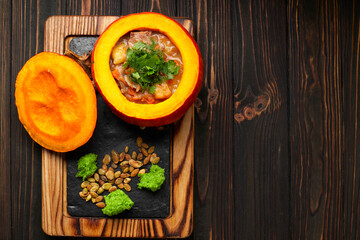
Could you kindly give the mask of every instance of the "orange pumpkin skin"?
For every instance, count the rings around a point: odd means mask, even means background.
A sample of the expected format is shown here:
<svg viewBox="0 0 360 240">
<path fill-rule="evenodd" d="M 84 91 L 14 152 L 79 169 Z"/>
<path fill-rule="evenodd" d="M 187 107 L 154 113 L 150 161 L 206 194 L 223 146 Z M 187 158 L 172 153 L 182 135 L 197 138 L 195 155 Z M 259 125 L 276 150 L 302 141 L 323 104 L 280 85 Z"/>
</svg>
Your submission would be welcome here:
<svg viewBox="0 0 360 240">
<path fill-rule="evenodd" d="M 122 17 L 110 24 L 98 39 L 94 47 L 92 58 L 92 75 L 98 90 L 105 101 L 116 115 L 125 121 L 132 124 L 147 127 L 167 125 L 179 119 L 194 102 L 201 88 L 203 77 L 203 63 L 200 51 L 197 44 L 185 28 L 172 19 L 159 13 L 145 12 L 128 15 Z M 184 70 L 179 86 L 173 95 L 168 99 L 160 103 L 154 104 L 139 104 L 128 101 L 122 94 L 116 83 L 111 73 L 109 64 L 111 51 L 113 47 L 120 38 L 127 33 L 135 30 L 150 30 L 159 32 L 167 36 L 178 49 L 182 57 Z"/>
<path fill-rule="evenodd" d="M 18 74 L 15 85 L 15 98 L 19 119 L 33 140 L 45 148 L 58 152 L 66 152 L 74 150 L 87 142 L 92 135 L 95 128 L 97 117 L 97 105 L 95 91 L 93 86 L 89 78 L 83 69 L 73 60 L 68 57 L 54 53 L 44 52 L 36 55 L 27 61 Z"/>
</svg>

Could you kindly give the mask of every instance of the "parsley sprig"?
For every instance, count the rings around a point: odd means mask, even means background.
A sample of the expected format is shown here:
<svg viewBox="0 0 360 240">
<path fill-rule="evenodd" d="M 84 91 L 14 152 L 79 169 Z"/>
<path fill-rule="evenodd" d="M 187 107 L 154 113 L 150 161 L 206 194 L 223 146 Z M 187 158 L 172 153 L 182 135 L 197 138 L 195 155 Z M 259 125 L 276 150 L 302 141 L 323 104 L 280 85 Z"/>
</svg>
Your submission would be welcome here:
<svg viewBox="0 0 360 240">
<path fill-rule="evenodd" d="M 156 43 L 152 38 L 152 44 L 146 44 L 140 41 L 134 44 L 132 48 L 127 48 L 127 59 L 124 64 L 124 68 L 130 67 L 131 70 L 129 75 L 131 80 L 136 83 L 140 85 L 142 90 L 147 90 L 153 94 L 155 90 L 155 85 L 153 84 L 161 83 L 166 80 L 174 79 L 172 78 L 179 73 L 179 68 L 173 60 L 165 61 L 163 55 L 163 50 L 155 49 Z"/>
</svg>

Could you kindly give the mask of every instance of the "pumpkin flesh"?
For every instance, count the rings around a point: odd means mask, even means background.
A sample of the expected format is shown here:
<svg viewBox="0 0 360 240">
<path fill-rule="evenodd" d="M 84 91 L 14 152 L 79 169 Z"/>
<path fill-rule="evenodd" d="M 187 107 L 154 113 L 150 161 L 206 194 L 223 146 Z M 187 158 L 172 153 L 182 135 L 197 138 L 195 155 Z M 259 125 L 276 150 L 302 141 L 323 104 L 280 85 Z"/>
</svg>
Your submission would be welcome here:
<svg viewBox="0 0 360 240">
<path fill-rule="evenodd" d="M 117 115 L 126 121 L 130 123 L 142 126 L 157 126 L 169 124 L 181 117 L 194 101 L 200 89 L 202 81 L 203 67 L 201 55 L 196 43 L 185 29 L 175 21 L 163 15 L 156 13 L 141 13 L 139 14 L 132 14 L 121 18 L 111 24 L 101 35 L 98 39 L 94 48 L 92 59 L 92 74 L 99 91 L 102 95 L 104 99 Z M 159 32 L 167 36 L 180 52 L 183 63 L 183 71 L 180 83 L 173 95 L 165 101 L 155 104 L 139 104 L 128 101 L 121 92 L 111 73 L 109 63 L 112 50 L 120 38 L 129 32 L 140 30 L 147 30 Z"/>
<path fill-rule="evenodd" d="M 97 116 L 96 97 L 95 92 L 90 80 L 87 75 L 79 65 L 73 59 L 53 53 L 44 52 L 36 55 L 27 62 L 17 76 L 15 93 L 16 103 L 20 120 L 31 137 L 42 146 L 48 149 L 59 152 L 65 152 L 73 150 L 87 142 L 91 137 L 95 127 Z"/>
</svg>

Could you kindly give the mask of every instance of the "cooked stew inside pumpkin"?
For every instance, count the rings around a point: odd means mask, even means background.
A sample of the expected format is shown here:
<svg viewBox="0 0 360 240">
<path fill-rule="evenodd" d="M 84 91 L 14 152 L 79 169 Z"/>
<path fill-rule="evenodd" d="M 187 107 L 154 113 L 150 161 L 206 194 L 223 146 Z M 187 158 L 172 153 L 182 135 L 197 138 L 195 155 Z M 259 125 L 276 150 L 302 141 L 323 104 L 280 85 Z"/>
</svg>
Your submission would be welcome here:
<svg viewBox="0 0 360 240">
<path fill-rule="evenodd" d="M 149 104 L 158 103 L 167 99 L 175 92 L 180 81 L 183 70 L 183 65 L 180 53 L 174 44 L 164 35 L 158 32 L 146 31 L 135 31 L 127 34 L 119 39 L 112 51 L 110 62 L 110 68 L 114 77 L 117 82 L 119 87 L 126 98 L 131 101 L 137 103 L 145 103 Z"/>
</svg>

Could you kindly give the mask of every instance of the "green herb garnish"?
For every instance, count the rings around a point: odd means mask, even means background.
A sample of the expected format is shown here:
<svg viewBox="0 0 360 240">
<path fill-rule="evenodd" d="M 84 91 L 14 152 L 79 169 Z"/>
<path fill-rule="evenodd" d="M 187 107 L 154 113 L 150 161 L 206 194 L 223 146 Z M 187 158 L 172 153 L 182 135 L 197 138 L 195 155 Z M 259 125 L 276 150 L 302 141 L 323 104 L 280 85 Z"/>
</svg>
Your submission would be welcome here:
<svg viewBox="0 0 360 240">
<path fill-rule="evenodd" d="M 132 69 L 131 73 L 129 74 L 130 80 L 140 85 L 142 90 L 147 90 L 153 94 L 155 90 L 154 84 L 161 83 L 166 80 L 173 79 L 179 72 L 180 67 L 175 65 L 177 64 L 173 60 L 165 61 L 163 55 L 163 50 L 155 49 L 156 43 L 152 38 L 152 44 L 146 44 L 140 41 L 134 44 L 132 48 L 127 48 L 127 59 L 123 65 L 126 69 L 128 67 Z"/>
<path fill-rule="evenodd" d="M 88 177 L 94 174 L 97 169 L 97 155 L 93 153 L 89 153 L 81 157 L 78 161 L 78 172 L 76 175 L 76 177 L 80 177 L 84 180 Z"/>
</svg>

